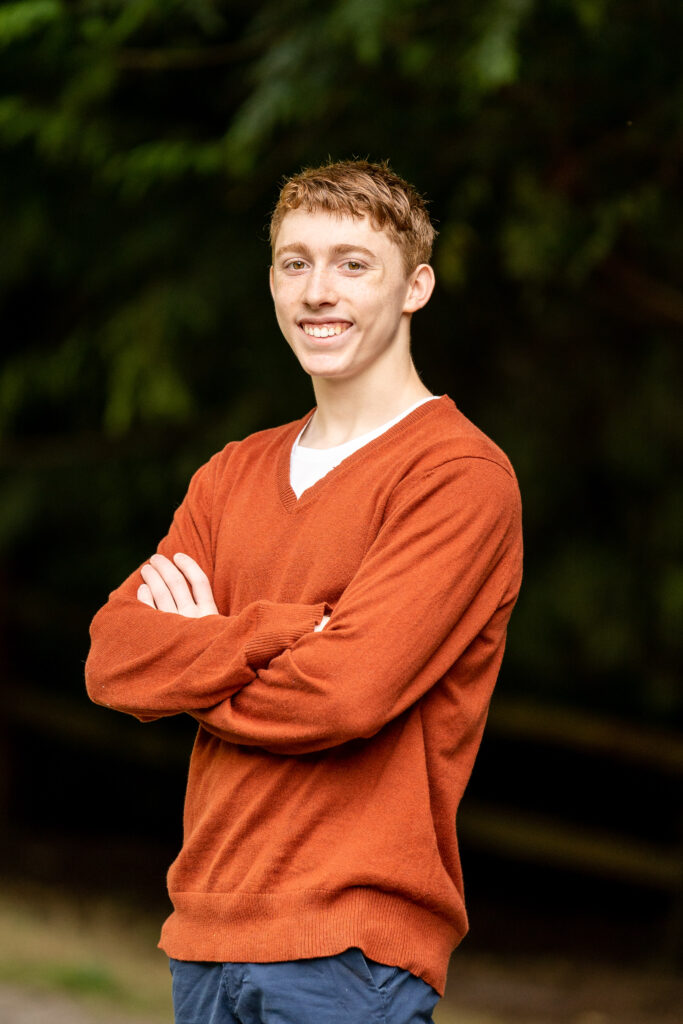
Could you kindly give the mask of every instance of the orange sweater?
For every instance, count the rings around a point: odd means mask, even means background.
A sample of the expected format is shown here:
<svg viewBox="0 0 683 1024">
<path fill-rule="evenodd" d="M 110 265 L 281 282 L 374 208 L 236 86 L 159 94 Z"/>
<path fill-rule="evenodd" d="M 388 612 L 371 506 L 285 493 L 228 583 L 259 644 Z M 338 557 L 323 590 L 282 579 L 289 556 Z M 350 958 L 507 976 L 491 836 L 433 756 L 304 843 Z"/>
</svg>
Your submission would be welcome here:
<svg viewBox="0 0 683 1024">
<path fill-rule="evenodd" d="M 414 972 L 443 994 L 449 954 L 468 929 L 455 830 L 456 812 L 478 748 L 521 576 L 521 517 L 517 483 L 505 455 L 444 397 L 421 406 L 337 467 L 297 499 L 289 486 L 289 452 L 304 420 L 231 443 L 196 473 L 159 551 L 169 556 L 181 550 L 196 559 L 210 578 L 219 614 L 194 620 L 152 609 L 137 601 L 138 570 L 116 590 L 93 620 L 86 676 L 89 695 L 98 703 L 147 720 L 187 711 L 200 723 L 189 771 L 182 849 L 167 878 L 174 911 L 164 925 L 160 945 L 172 957 L 189 960 L 273 961 L 335 954 L 358 945 L 370 958 Z M 321 633 L 312 629 L 330 611 L 332 618 Z"/>
</svg>

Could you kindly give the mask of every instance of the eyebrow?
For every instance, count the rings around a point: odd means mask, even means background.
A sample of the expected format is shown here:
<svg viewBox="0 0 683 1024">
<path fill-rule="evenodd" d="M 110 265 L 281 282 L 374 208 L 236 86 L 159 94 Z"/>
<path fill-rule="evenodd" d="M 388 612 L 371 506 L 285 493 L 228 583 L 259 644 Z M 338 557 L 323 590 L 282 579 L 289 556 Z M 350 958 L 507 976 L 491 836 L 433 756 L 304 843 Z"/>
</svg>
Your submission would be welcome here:
<svg viewBox="0 0 683 1024">
<path fill-rule="evenodd" d="M 338 244 L 333 247 L 331 251 L 333 256 L 337 257 L 347 255 L 351 253 L 364 255 L 371 259 L 377 259 L 377 255 L 373 252 L 362 245 Z M 289 252 L 294 252 L 305 256 L 311 260 L 313 254 L 311 250 L 305 243 L 293 242 L 276 250 L 275 257 L 278 258 Z"/>
</svg>

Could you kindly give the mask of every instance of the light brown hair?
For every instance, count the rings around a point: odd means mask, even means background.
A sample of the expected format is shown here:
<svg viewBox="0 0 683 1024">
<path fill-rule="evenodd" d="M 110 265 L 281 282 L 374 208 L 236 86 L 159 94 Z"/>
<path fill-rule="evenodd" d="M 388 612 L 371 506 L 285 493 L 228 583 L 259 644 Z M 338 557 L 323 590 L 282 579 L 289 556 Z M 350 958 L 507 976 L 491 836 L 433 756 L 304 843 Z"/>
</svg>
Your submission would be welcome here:
<svg viewBox="0 0 683 1024">
<path fill-rule="evenodd" d="M 349 160 L 329 163 L 315 168 L 308 168 L 285 180 L 270 221 L 270 240 L 272 248 L 284 217 L 289 211 L 301 208 L 310 212 L 325 211 L 339 216 L 368 217 L 376 229 L 385 230 L 401 250 L 406 274 L 410 274 L 419 264 L 429 262 L 436 231 L 431 222 L 425 201 L 410 184 L 393 172 L 387 162 L 373 163 L 363 160 Z"/>
</svg>

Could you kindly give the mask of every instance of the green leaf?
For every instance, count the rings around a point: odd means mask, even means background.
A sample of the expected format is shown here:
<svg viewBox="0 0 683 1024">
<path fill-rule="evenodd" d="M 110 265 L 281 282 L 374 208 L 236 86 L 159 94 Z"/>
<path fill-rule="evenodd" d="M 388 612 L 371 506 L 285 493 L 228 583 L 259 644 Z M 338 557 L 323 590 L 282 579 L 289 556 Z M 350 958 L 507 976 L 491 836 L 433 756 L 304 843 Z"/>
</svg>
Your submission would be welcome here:
<svg viewBox="0 0 683 1024">
<path fill-rule="evenodd" d="M 482 13 L 479 20 L 482 26 L 480 34 L 467 53 L 463 62 L 463 70 L 471 85 L 482 92 L 488 92 L 515 81 L 518 75 L 519 61 L 517 46 L 517 36 L 524 20 L 532 7 L 532 0 L 499 0 L 492 8 Z"/>
<path fill-rule="evenodd" d="M 62 5 L 56 0 L 23 0 L 23 2 L 10 3 L 0 7 L 0 47 L 7 47 L 20 40 L 25 39 L 38 32 L 47 25 L 58 20 L 63 14 Z"/>
</svg>

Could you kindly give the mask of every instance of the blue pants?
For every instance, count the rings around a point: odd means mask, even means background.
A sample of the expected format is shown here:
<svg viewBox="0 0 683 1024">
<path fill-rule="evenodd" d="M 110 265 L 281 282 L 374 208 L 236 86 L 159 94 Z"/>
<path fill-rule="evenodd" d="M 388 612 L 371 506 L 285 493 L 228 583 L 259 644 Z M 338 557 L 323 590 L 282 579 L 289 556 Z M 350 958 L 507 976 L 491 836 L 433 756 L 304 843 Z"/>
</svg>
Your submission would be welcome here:
<svg viewBox="0 0 683 1024">
<path fill-rule="evenodd" d="M 386 966 L 369 959 L 357 948 L 351 948 L 336 956 L 269 963 L 212 963 L 171 960 L 175 1024 L 433 1024 L 431 1015 L 439 996 L 427 983 L 401 968 Z"/>
</svg>

